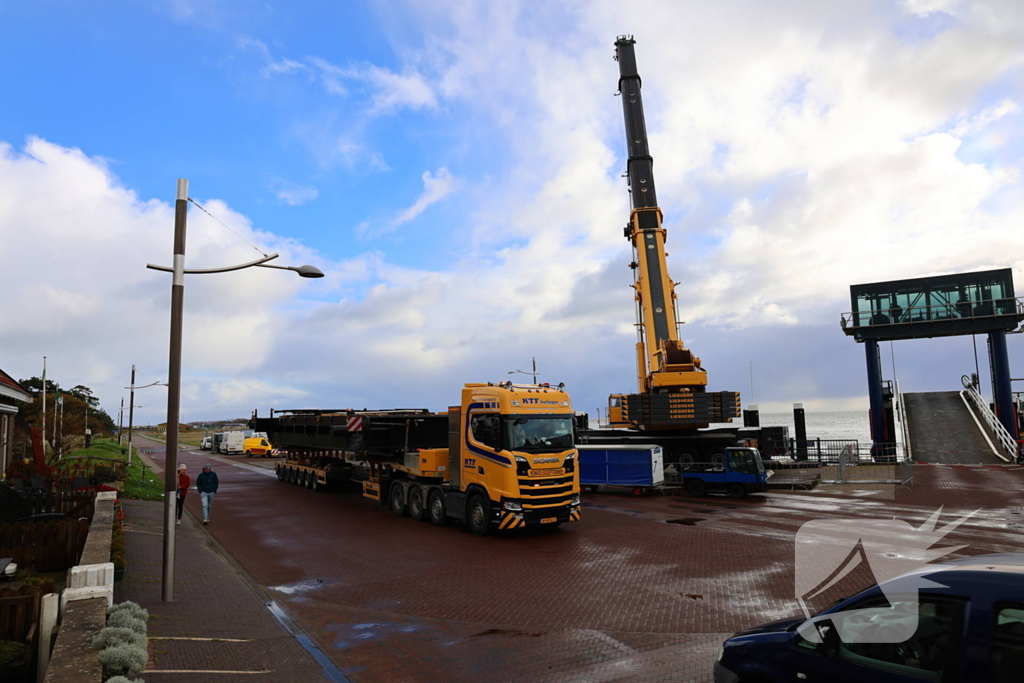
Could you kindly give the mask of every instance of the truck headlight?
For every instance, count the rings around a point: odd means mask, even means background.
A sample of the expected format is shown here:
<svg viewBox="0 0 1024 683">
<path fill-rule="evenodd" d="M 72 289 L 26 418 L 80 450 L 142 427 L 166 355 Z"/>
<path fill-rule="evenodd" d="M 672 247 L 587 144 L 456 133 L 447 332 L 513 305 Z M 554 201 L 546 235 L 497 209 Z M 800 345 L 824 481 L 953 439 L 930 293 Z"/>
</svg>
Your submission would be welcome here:
<svg viewBox="0 0 1024 683">
<path fill-rule="evenodd" d="M 519 455 L 515 455 L 515 460 L 519 463 L 528 464 L 528 460 L 524 457 Z"/>
<path fill-rule="evenodd" d="M 523 508 L 521 502 L 509 501 L 505 501 L 503 506 L 506 511 L 515 512 L 521 512 Z"/>
<path fill-rule="evenodd" d="M 565 458 L 566 461 L 575 459 L 576 453 L 574 450 L 573 452 L 569 453 Z"/>
</svg>

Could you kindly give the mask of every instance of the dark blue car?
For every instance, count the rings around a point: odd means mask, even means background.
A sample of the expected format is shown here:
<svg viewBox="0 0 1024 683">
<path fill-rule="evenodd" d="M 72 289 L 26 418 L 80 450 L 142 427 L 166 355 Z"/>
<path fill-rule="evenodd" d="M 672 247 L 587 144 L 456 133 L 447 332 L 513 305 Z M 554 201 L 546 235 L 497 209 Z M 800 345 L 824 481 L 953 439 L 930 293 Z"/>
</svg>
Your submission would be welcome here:
<svg viewBox="0 0 1024 683">
<path fill-rule="evenodd" d="M 913 575 L 943 586 L 921 589 L 916 600 L 890 602 L 877 585 L 835 605 L 809 619 L 789 619 L 738 632 L 725 642 L 714 669 L 716 683 L 757 683 L 801 681 L 812 683 L 862 682 L 883 683 L 931 681 L 938 682 L 1018 683 L 1024 680 L 1024 553 L 980 556 L 930 565 Z M 843 643 L 842 636 L 855 632 L 864 635 Z"/>
</svg>

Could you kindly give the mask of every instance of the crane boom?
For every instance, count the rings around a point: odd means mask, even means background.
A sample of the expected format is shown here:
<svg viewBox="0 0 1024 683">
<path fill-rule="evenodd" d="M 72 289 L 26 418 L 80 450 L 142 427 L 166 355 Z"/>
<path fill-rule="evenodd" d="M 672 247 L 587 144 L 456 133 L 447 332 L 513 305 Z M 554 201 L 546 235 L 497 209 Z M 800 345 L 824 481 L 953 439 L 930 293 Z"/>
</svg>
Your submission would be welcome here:
<svg viewBox="0 0 1024 683">
<path fill-rule="evenodd" d="M 634 291 L 637 303 L 639 339 L 636 346 L 638 394 L 612 396 L 608 405 L 612 426 L 630 426 L 642 429 L 659 428 L 701 428 L 712 422 L 727 422 L 739 415 L 739 395 L 735 392 L 706 393 L 707 375 L 699 360 L 683 343 L 678 334 L 678 317 L 675 284 L 669 277 L 665 250 L 666 230 L 662 227 L 663 215 L 658 205 L 653 172 L 653 158 L 650 153 L 644 115 L 641 86 L 634 49 L 635 41 L 631 36 L 619 36 L 615 43 L 628 152 L 627 173 L 631 202 L 630 222 L 623 231 L 633 246 Z"/>
</svg>

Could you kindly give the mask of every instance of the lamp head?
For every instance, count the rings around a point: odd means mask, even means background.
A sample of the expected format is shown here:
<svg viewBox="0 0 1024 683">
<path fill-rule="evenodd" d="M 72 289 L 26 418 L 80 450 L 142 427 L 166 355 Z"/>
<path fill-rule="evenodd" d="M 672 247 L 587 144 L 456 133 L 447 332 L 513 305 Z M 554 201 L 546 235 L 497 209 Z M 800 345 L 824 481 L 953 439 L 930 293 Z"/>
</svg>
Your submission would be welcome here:
<svg viewBox="0 0 1024 683">
<path fill-rule="evenodd" d="M 314 266 L 308 265 L 304 265 L 293 268 L 301 277 L 308 278 L 319 278 L 324 277 L 324 273 Z"/>
</svg>

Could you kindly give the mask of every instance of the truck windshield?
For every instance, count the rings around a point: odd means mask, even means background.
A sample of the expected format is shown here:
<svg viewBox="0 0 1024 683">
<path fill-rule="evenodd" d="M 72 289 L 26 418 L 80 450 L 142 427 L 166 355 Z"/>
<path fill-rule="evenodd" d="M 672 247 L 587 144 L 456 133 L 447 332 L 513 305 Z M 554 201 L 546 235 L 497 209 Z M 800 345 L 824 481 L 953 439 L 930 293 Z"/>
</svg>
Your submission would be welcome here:
<svg viewBox="0 0 1024 683">
<path fill-rule="evenodd" d="M 764 470 L 755 452 L 750 450 L 739 450 L 737 451 L 729 451 L 729 462 L 730 468 L 739 473 L 755 474 Z"/>
<path fill-rule="evenodd" d="M 573 437 L 572 418 L 568 416 L 545 417 L 506 416 L 503 419 L 506 442 L 510 450 L 528 452 L 553 452 L 566 450 L 573 447 Z"/>
</svg>

